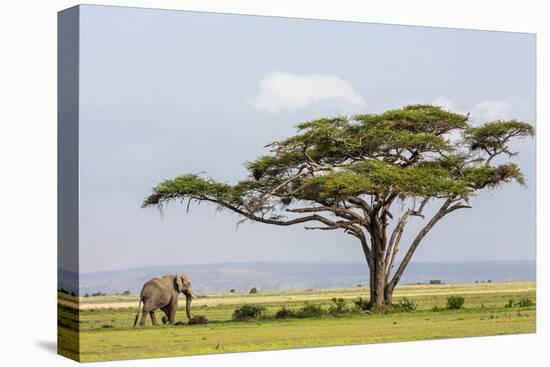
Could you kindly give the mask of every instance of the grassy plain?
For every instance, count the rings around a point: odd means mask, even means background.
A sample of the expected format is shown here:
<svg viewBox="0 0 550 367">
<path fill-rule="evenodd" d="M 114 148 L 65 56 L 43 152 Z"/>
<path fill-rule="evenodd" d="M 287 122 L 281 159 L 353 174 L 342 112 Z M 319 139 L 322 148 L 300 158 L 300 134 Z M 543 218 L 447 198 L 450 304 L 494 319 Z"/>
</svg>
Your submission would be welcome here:
<svg viewBox="0 0 550 367">
<path fill-rule="evenodd" d="M 82 361 L 91 361 L 216 353 L 388 342 L 536 332 L 536 307 L 505 307 L 509 300 L 529 299 L 535 303 L 535 282 L 511 282 L 450 285 L 405 285 L 396 289 L 395 302 L 405 297 L 419 304 L 414 312 L 379 314 L 353 314 L 339 317 L 327 316 L 322 318 L 277 320 L 273 318 L 259 321 L 231 321 L 232 313 L 237 306 L 247 303 L 265 306 L 268 314 L 272 315 L 283 306 L 292 309 L 303 307 L 306 302 L 328 308 L 333 297 L 344 298 L 350 308 L 358 297 L 368 297 L 368 289 L 357 288 L 262 292 L 250 295 L 243 293 L 214 293 L 201 295 L 193 304 L 193 315 L 205 315 L 210 320 L 207 325 L 151 326 L 149 318 L 145 328 L 132 327 L 138 302 L 137 295 L 121 296 L 75 297 L 59 294 L 59 350 L 61 354 Z M 444 310 L 449 295 L 460 295 L 466 299 L 462 310 Z M 180 308 L 177 319 L 184 319 L 186 313 Z M 157 320 L 162 316 L 157 310 Z"/>
</svg>

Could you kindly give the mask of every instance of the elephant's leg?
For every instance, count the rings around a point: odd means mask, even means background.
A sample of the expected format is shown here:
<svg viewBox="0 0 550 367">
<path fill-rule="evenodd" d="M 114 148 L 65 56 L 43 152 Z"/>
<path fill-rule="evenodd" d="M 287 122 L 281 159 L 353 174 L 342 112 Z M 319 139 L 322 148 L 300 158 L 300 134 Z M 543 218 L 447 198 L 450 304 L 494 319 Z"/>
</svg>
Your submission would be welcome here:
<svg viewBox="0 0 550 367">
<path fill-rule="evenodd" d="M 169 315 L 168 316 L 170 324 L 175 324 L 176 322 L 176 316 L 177 304 L 173 305 L 168 306 Z"/>
<path fill-rule="evenodd" d="M 156 320 L 156 316 L 155 315 L 154 310 L 153 310 L 149 312 L 149 316 L 150 315 L 153 326 L 157 326 L 158 324 Z"/>
<path fill-rule="evenodd" d="M 142 313 L 141 319 L 139 324 L 140 326 L 144 326 L 146 322 L 147 314 L 148 312 L 144 309 Z"/>
<path fill-rule="evenodd" d="M 154 306 L 150 300 L 148 299 L 144 299 L 143 301 L 143 305 L 142 316 L 140 322 L 140 326 L 144 326 L 146 324 L 147 314 L 154 310 Z"/>
<path fill-rule="evenodd" d="M 160 309 L 165 313 L 165 316 L 162 317 L 162 322 L 163 324 L 167 324 L 169 321 L 169 306 L 166 306 Z"/>
</svg>

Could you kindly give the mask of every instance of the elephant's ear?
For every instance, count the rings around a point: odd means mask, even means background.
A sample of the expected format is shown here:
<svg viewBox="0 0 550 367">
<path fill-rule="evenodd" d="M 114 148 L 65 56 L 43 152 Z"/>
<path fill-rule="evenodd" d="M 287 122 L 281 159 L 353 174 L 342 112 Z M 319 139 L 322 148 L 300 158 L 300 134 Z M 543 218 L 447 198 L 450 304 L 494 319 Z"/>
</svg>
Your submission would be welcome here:
<svg viewBox="0 0 550 367">
<path fill-rule="evenodd" d="M 178 293 L 180 293 L 183 291 L 184 287 L 183 277 L 179 274 L 175 276 L 175 286 Z"/>
</svg>

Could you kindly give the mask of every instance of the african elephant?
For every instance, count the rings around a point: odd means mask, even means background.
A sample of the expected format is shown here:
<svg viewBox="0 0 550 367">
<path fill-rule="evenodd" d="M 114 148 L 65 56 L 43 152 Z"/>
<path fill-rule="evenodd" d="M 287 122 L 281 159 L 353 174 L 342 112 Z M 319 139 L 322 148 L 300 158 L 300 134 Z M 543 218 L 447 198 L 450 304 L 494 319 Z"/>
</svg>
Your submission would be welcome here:
<svg viewBox="0 0 550 367">
<path fill-rule="evenodd" d="M 139 312 L 142 302 L 143 306 L 142 316 L 140 322 L 140 326 L 145 325 L 147 314 L 149 314 L 153 325 L 157 325 L 156 317 L 154 312 L 157 308 L 162 310 L 167 315 L 162 318 L 163 323 L 169 322 L 171 324 L 175 324 L 175 318 L 178 302 L 178 297 L 179 293 L 183 293 L 186 297 L 186 310 L 187 318 L 191 320 L 191 315 L 190 311 L 192 298 L 196 298 L 193 294 L 190 279 L 184 274 L 179 274 L 175 275 L 167 275 L 161 278 L 154 278 L 146 282 L 143 287 L 140 295 L 140 299 L 134 323 L 135 328 L 139 317 Z"/>
</svg>

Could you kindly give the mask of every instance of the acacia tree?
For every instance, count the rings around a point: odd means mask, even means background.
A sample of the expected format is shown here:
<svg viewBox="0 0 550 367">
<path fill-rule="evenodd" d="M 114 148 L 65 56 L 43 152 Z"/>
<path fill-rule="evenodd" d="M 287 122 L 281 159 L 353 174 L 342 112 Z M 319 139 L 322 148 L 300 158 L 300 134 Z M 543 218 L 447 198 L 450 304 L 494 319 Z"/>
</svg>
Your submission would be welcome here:
<svg viewBox="0 0 550 367">
<path fill-rule="evenodd" d="M 144 200 L 143 207 L 163 205 L 171 201 L 187 201 L 187 210 L 192 202 L 209 202 L 240 215 L 243 219 L 278 226 L 287 226 L 305 223 L 306 229 L 326 231 L 339 230 L 358 239 L 370 272 L 370 303 L 374 308 L 391 303 L 394 290 L 419 245 L 432 228 L 445 216 L 460 209 L 470 208 L 469 198 L 480 191 L 513 181 L 524 184 L 524 178 L 517 165 L 506 160 L 516 154 L 509 149 L 511 139 L 534 136 L 534 128 L 527 123 L 515 120 L 489 122 L 479 126 L 471 126 L 468 115 L 453 113 L 431 105 L 408 105 L 403 108 L 376 114 L 367 114 L 348 117 L 321 118 L 297 125 L 297 135 L 267 145 L 269 153 L 246 164 L 250 176 L 234 184 L 224 183 L 196 174 L 187 174 L 163 181 L 152 189 L 152 194 Z M 403 233 L 411 217 L 421 217 L 426 223 L 407 246 L 400 262 L 396 261 Z M 426 212 L 430 212 L 429 218 L 424 218 Z"/>
</svg>

